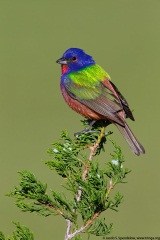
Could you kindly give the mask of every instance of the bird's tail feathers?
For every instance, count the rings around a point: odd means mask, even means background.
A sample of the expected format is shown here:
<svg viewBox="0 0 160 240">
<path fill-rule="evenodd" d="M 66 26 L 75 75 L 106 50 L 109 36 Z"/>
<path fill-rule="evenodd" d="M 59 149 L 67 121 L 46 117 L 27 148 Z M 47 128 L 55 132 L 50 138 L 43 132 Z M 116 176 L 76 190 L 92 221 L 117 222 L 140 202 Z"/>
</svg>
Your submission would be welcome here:
<svg viewBox="0 0 160 240">
<path fill-rule="evenodd" d="M 127 124 L 126 122 L 124 127 L 123 127 L 117 124 L 115 124 L 125 139 L 129 145 L 132 151 L 137 155 L 143 154 L 145 153 L 145 149 L 143 147 L 136 138 Z"/>
</svg>

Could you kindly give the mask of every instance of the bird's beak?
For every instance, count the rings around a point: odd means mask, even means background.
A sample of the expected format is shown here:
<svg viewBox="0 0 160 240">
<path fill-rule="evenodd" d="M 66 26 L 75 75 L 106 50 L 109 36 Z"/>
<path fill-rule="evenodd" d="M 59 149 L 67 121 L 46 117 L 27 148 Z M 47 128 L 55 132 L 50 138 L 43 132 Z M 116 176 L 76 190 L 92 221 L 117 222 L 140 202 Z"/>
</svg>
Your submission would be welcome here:
<svg viewBox="0 0 160 240">
<path fill-rule="evenodd" d="M 62 58 L 59 59 L 55 62 L 59 64 L 67 65 L 68 62 L 67 59 L 62 57 Z"/>
</svg>

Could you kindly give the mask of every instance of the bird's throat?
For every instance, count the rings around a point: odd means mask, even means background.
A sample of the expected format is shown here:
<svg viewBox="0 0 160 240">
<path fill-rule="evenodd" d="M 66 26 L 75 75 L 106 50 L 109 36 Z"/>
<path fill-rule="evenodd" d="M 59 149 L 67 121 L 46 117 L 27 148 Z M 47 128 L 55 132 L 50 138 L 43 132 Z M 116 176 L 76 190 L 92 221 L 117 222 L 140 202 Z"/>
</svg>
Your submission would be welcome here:
<svg viewBox="0 0 160 240">
<path fill-rule="evenodd" d="M 61 67 L 62 71 L 62 74 L 66 73 L 68 70 L 69 69 L 67 65 L 63 65 L 62 63 Z"/>
</svg>

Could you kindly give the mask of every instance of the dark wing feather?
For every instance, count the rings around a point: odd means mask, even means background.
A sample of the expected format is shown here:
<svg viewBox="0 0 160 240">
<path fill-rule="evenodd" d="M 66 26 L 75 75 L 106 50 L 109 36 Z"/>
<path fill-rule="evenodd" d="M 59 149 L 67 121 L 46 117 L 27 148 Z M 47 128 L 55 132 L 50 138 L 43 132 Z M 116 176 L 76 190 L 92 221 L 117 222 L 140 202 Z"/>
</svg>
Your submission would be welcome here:
<svg viewBox="0 0 160 240">
<path fill-rule="evenodd" d="M 109 81 L 112 86 L 117 93 L 122 104 L 122 105 L 127 117 L 128 117 L 132 120 L 134 121 L 135 120 L 131 110 L 130 109 L 128 104 L 126 100 L 122 94 L 120 92 L 116 86 L 110 81 Z"/>
</svg>

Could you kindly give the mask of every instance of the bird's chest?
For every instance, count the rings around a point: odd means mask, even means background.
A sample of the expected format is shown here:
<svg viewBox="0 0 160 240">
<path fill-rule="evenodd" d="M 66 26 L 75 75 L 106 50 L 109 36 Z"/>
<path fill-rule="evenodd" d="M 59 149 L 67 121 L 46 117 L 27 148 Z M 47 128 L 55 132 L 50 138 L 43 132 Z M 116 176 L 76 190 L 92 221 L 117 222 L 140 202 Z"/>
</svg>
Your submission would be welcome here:
<svg viewBox="0 0 160 240">
<path fill-rule="evenodd" d="M 68 93 L 65 88 L 65 86 L 61 83 L 60 85 L 62 94 L 66 102 L 69 106 L 70 107 L 75 111 L 81 113 L 82 111 L 83 105 L 77 101 L 78 100 L 72 98 Z"/>
</svg>

